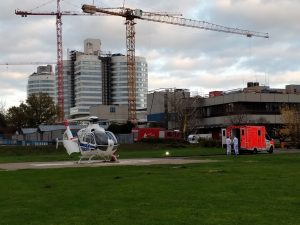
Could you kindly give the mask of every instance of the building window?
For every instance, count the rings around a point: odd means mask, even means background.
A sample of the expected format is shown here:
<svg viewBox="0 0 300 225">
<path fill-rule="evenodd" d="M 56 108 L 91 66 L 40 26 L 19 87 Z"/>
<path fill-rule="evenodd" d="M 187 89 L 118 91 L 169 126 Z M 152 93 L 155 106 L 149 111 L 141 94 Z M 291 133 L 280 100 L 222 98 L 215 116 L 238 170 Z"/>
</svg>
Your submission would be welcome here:
<svg viewBox="0 0 300 225">
<path fill-rule="evenodd" d="M 110 107 L 110 113 L 115 113 L 116 111 L 115 107 Z"/>
</svg>

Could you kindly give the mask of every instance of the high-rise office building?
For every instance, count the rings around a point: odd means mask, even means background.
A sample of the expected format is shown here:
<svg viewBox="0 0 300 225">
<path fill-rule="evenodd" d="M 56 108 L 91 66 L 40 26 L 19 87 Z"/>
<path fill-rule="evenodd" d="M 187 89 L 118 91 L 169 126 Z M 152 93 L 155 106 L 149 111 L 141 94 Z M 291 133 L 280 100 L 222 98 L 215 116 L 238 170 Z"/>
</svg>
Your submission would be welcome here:
<svg viewBox="0 0 300 225">
<path fill-rule="evenodd" d="M 128 104 L 128 94 L 127 61 L 127 57 L 123 55 L 118 54 L 112 55 L 111 60 L 111 101 L 112 104 L 117 104 L 121 105 Z M 135 60 L 136 66 L 135 64 L 136 72 L 136 109 L 145 109 L 147 106 L 148 79 L 148 74 L 147 63 L 144 57 L 136 57 Z"/>
<path fill-rule="evenodd" d="M 128 105 L 128 90 L 127 67 L 127 57 L 121 54 L 104 54 L 101 50 L 101 43 L 99 39 L 86 39 L 84 42 L 84 52 L 75 51 L 69 51 L 68 56 L 68 60 L 64 60 L 64 110 L 66 118 L 85 116 L 89 115 L 89 109 L 91 106 L 102 105 Z M 136 57 L 136 102 L 137 110 L 143 109 L 147 108 L 148 75 L 147 63 L 145 57 Z"/>
<path fill-rule="evenodd" d="M 78 56 L 75 62 L 75 74 L 74 78 L 75 92 L 75 107 L 71 108 L 71 114 L 76 115 L 89 115 L 89 110 L 90 106 L 98 105 L 102 105 L 102 83 L 101 62 L 97 55 L 91 55 L 83 54 Z"/>
<path fill-rule="evenodd" d="M 48 66 L 38 66 L 37 68 L 37 72 L 35 72 L 29 76 L 28 80 L 27 89 L 27 96 L 30 96 L 31 94 L 46 93 L 56 102 L 55 78 L 55 76 L 52 70 L 52 66 L 50 65 L 46 65 Z"/>
</svg>

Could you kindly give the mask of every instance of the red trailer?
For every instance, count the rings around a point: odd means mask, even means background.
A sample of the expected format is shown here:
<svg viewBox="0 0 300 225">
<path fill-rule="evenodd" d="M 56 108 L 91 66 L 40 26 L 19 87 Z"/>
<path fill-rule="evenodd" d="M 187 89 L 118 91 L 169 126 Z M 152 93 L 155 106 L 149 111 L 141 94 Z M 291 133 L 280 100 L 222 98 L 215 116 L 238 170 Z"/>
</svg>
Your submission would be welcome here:
<svg viewBox="0 0 300 225">
<path fill-rule="evenodd" d="M 270 153 L 272 153 L 274 149 L 274 140 L 270 138 L 266 131 L 265 126 L 255 126 L 246 125 L 242 126 L 230 126 L 226 128 L 226 136 L 228 136 L 232 138 L 235 136 L 238 138 L 239 142 L 239 149 L 242 150 L 251 151 L 254 153 L 256 153 L 260 151 L 267 151 Z"/>
<path fill-rule="evenodd" d="M 170 130 L 166 130 L 163 128 L 134 128 L 133 127 L 132 132 L 134 135 L 134 141 L 139 141 L 146 138 L 154 138 L 171 139 L 181 139 L 181 132 L 177 131 Z"/>
</svg>

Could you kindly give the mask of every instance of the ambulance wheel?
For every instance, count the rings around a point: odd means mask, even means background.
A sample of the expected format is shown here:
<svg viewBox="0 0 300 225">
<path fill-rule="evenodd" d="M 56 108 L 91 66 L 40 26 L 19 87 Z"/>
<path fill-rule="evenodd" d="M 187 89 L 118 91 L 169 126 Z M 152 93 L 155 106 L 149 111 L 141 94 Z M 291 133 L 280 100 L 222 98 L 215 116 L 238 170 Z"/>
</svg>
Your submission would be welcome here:
<svg viewBox="0 0 300 225">
<path fill-rule="evenodd" d="M 253 154 L 257 154 L 258 152 L 256 148 L 253 150 Z"/>
<path fill-rule="evenodd" d="M 273 153 L 273 147 L 272 145 L 268 151 L 268 153 L 271 153 L 269 154 Z"/>
</svg>

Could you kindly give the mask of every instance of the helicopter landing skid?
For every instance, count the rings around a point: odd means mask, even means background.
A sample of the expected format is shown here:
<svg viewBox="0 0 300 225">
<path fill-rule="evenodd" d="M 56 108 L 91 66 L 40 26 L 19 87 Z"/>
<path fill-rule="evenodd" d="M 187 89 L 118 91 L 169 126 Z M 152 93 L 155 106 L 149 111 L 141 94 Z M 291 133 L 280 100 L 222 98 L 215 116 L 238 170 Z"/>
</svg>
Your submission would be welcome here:
<svg viewBox="0 0 300 225">
<path fill-rule="evenodd" d="M 104 157 L 104 160 L 101 162 L 117 163 L 119 162 L 116 155 L 112 155 L 111 157 Z M 97 155 L 93 155 L 91 156 L 80 156 L 80 158 L 78 162 L 76 163 L 79 164 L 80 164 L 82 159 L 88 159 L 87 163 L 96 163 L 100 161 L 94 161 L 91 159 Z"/>
</svg>

